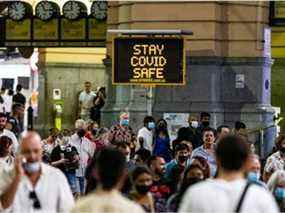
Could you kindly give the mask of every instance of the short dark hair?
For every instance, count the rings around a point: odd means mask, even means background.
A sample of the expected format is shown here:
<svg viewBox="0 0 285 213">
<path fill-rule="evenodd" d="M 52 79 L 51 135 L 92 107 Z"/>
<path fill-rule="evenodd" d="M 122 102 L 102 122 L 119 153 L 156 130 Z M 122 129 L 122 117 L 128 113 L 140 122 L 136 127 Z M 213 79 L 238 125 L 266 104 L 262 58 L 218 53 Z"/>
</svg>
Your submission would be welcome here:
<svg viewBox="0 0 285 213">
<path fill-rule="evenodd" d="M 22 85 L 20 84 L 19 83 L 16 87 L 16 91 L 19 91 L 19 93 L 22 89 Z"/>
<path fill-rule="evenodd" d="M 116 143 L 115 142 L 116 146 L 117 149 L 122 148 L 123 149 L 130 148 L 130 144 L 127 142 L 122 142 L 124 141 Z"/>
<path fill-rule="evenodd" d="M 5 147 L 8 145 L 9 146 L 13 144 L 12 139 L 9 137 L 4 135 L 0 137 L 0 144 L 1 144 Z"/>
<path fill-rule="evenodd" d="M 140 149 L 134 154 L 137 155 L 138 155 L 144 163 L 151 157 L 151 152 L 149 150 L 145 149 Z"/>
<path fill-rule="evenodd" d="M 151 116 L 145 116 L 143 121 L 144 125 L 145 125 L 150 122 L 155 122 L 155 119 Z"/>
<path fill-rule="evenodd" d="M 175 148 L 175 153 L 179 152 L 177 151 L 185 150 L 190 151 L 189 148 L 190 147 L 186 144 L 184 143 L 180 143 L 176 145 Z"/>
<path fill-rule="evenodd" d="M 224 170 L 229 171 L 237 171 L 241 169 L 244 165 L 246 161 L 250 154 L 250 149 L 249 145 L 246 140 L 242 137 L 234 135 L 229 135 L 224 138 L 217 144 L 216 153 L 217 160 L 220 162 L 220 165 Z"/>
<path fill-rule="evenodd" d="M 19 103 L 16 103 L 12 105 L 12 111 L 14 111 L 18 109 L 19 108 L 21 108 L 25 106 Z"/>
<path fill-rule="evenodd" d="M 100 178 L 100 183 L 102 184 L 102 188 L 105 190 L 110 190 L 115 187 L 120 179 L 123 175 L 125 171 L 126 165 L 126 160 L 124 154 L 119 151 L 113 148 L 103 148 L 98 154 L 96 158 L 96 165 L 95 167 L 97 171 Z"/>
<path fill-rule="evenodd" d="M 4 117 L 7 118 L 7 115 L 4 113 L 0 112 L 0 118 Z"/>
<path fill-rule="evenodd" d="M 136 179 L 142 174 L 146 173 L 150 175 L 152 175 L 151 171 L 146 167 L 144 166 L 137 166 L 133 171 L 131 177 L 131 179 L 134 183 Z"/>
<path fill-rule="evenodd" d="M 207 112 L 201 112 L 200 115 L 200 119 L 202 119 L 204 117 L 209 117 L 210 118 L 211 117 L 209 113 Z"/>
<path fill-rule="evenodd" d="M 204 128 L 202 132 L 202 136 L 204 136 L 204 133 L 207 132 L 211 131 L 214 135 L 215 137 L 216 135 L 216 130 L 210 127 L 205 127 L 207 128 Z"/>
<path fill-rule="evenodd" d="M 158 156 L 154 155 L 150 157 L 147 162 L 147 166 L 150 167 L 150 165 L 160 157 L 161 156 Z"/>
<path fill-rule="evenodd" d="M 246 127 L 245 123 L 244 123 L 240 121 L 236 121 L 235 124 L 235 129 L 238 130 L 242 129 L 246 129 Z"/>
<path fill-rule="evenodd" d="M 227 125 L 220 125 L 219 127 L 218 125 L 217 132 L 217 133 L 221 133 L 223 128 L 228 128 L 229 129 L 231 128 Z"/>
</svg>

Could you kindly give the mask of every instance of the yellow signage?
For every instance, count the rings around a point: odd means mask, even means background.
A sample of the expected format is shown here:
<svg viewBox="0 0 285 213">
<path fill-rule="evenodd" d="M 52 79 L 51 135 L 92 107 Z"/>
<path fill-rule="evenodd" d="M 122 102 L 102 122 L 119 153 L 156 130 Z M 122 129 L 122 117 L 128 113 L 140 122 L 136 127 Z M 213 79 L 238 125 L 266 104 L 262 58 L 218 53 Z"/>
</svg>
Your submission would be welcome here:
<svg viewBox="0 0 285 213">
<path fill-rule="evenodd" d="M 185 61 L 184 40 L 179 38 L 131 38 L 119 38 L 114 39 L 113 48 L 113 84 L 131 84 L 170 85 L 185 85 Z"/>
<path fill-rule="evenodd" d="M 89 40 L 95 40 L 100 39 L 98 40 L 105 39 L 106 39 L 107 25 L 106 21 L 99 21 L 95 19 L 89 19 L 89 23 L 88 27 L 89 31 Z"/>
<path fill-rule="evenodd" d="M 6 40 L 31 40 L 31 20 L 29 19 L 25 19 L 21 21 L 16 21 L 9 19 L 7 19 L 6 22 Z"/>
<path fill-rule="evenodd" d="M 51 20 L 46 22 L 39 19 L 34 19 L 34 40 L 58 40 L 59 36 L 58 35 L 58 23 L 59 25 L 58 19 L 51 19 Z"/>
<path fill-rule="evenodd" d="M 61 39 L 64 40 L 85 40 L 86 36 L 86 19 L 71 20 L 65 19 L 63 18 L 61 22 Z"/>
<path fill-rule="evenodd" d="M 273 18 L 285 18 L 285 2 L 279 1 L 275 1 L 274 4 L 275 4 L 274 7 L 274 12 L 275 10 L 274 15 L 275 17 Z"/>
</svg>

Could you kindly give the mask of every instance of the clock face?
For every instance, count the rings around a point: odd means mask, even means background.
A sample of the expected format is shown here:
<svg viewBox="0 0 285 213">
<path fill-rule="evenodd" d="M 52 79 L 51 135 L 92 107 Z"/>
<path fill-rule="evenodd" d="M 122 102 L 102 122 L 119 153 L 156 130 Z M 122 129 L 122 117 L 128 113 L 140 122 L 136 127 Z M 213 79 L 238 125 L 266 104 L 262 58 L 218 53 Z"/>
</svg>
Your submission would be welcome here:
<svg viewBox="0 0 285 213">
<path fill-rule="evenodd" d="M 99 20 L 105 20 L 107 17 L 107 1 L 102 0 L 98 0 L 93 3 L 91 8 L 91 12 L 93 16 L 94 17 Z"/>
<path fill-rule="evenodd" d="M 79 18 L 79 17 L 81 13 L 81 8 L 79 3 L 74 1 L 68 1 L 63 7 L 63 15 L 67 18 L 73 20 Z"/>
<path fill-rule="evenodd" d="M 8 14 L 10 18 L 16 21 L 18 21 L 24 18 L 26 14 L 26 7 L 24 3 L 22 2 L 13 2 L 9 5 L 8 10 Z"/>
<path fill-rule="evenodd" d="M 55 10 L 54 6 L 51 2 L 45 1 L 43 1 L 39 3 L 36 7 L 36 16 L 42 20 L 46 21 L 47 20 L 51 19 L 53 16 L 55 12 Z"/>
</svg>

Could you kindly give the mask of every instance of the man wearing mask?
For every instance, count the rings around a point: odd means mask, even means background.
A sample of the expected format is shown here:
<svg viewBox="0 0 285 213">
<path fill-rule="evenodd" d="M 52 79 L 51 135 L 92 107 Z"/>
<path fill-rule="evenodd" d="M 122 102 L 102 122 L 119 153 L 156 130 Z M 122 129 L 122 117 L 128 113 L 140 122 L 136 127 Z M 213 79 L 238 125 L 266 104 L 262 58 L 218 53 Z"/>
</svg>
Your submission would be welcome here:
<svg viewBox="0 0 285 213">
<path fill-rule="evenodd" d="M 18 148 L 19 144 L 17 139 L 14 133 L 7 129 L 6 130 L 7 121 L 7 117 L 4 113 L 0 113 L 0 136 L 3 136 L 4 135 L 8 137 L 12 140 L 13 144 L 12 145 L 12 151 L 14 155 L 18 150 Z"/>
<path fill-rule="evenodd" d="M 11 212 L 31 212 L 38 211 L 54 213 L 59 212 L 69 212 L 74 205 L 74 200 L 66 179 L 62 172 L 55 168 L 41 162 L 43 152 L 40 137 L 36 132 L 28 132 L 23 136 L 20 149 L 22 156 L 16 159 L 14 169 L 10 171 L 3 171 L 0 175 L 0 194 L 1 208 L 11 210 Z"/>
<path fill-rule="evenodd" d="M 156 196 L 163 199 L 167 199 L 169 197 L 170 193 L 170 189 L 168 186 L 164 177 L 165 173 L 165 161 L 162 157 L 156 156 L 151 156 L 148 161 L 148 166 L 153 176 L 153 183 L 150 191 L 155 194 L 156 194 Z"/>
<path fill-rule="evenodd" d="M 267 188 L 266 184 L 262 181 L 261 180 L 261 164 L 259 158 L 259 156 L 255 154 L 251 154 L 249 157 L 249 161 L 248 162 L 246 176 L 247 174 L 247 179 L 252 182 L 264 187 Z"/>
<path fill-rule="evenodd" d="M 137 139 L 138 138 L 137 142 L 138 141 L 142 140 L 139 138 L 143 138 L 144 142 L 143 146 L 147 149 L 152 152 L 153 148 L 153 131 L 155 128 L 155 121 L 153 117 L 151 116 L 146 116 L 143 121 L 144 125 L 144 127 L 139 130 Z"/>
<path fill-rule="evenodd" d="M 198 156 L 202 157 L 207 160 L 210 166 L 211 176 L 212 177 L 214 177 L 216 173 L 217 167 L 215 158 L 214 153 L 215 132 L 215 130 L 211 128 L 204 128 L 203 135 L 203 145 L 193 150 L 192 157 Z"/>
<path fill-rule="evenodd" d="M 85 173 L 89 160 L 93 157 L 96 146 L 95 144 L 85 137 L 86 129 L 86 125 L 84 120 L 80 119 L 75 122 L 76 133 L 71 136 L 70 139 L 69 143 L 70 145 L 75 147 L 77 150 L 79 154 L 79 167 L 76 171 L 77 189 L 77 193 L 80 193 L 80 195 L 84 195 L 85 191 L 86 180 L 85 179 Z"/>
<path fill-rule="evenodd" d="M 108 137 L 110 143 L 114 145 L 116 145 L 116 143 L 125 142 L 131 144 L 132 140 L 132 135 L 134 134 L 132 129 L 130 126 L 129 118 L 129 114 L 125 112 L 123 113 L 121 113 L 120 118 L 119 124 L 112 126 L 109 132 Z"/>
<path fill-rule="evenodd" d="M 276 140 L 276 144 L 277 152 L 274 153 L 267 158 L 266 163 L 264 169 L 263 179 L 266 183 L 268 181 L 270 177 L 275 171 L 280 170 L 284 170 L 285 166 L 285 134 L 280 134 L 278 138 Z"/>
<path fill-rule="evenodd" d="M 182 175 L 185 169 L 189 164 L 190 162 L 190 158 L 192 151 L 192 150 L 188 144 L 182 143 L 175 146 L 175 159 L 170 162 L 166 165 L 166 171 L 165 176 L 167 183 L 170 183 L 170 186 L 171 192 L 175 192 L 177 190 L 177 186 L 180 181 L 181 181 Z"/>
<path fill-rule="evenodd" d="M 210 127 L 210 119 L 211 117 L 209 113 L 205 112 L 201 112 L 200 117 L 200 123 L 198 127 L 196 133 L 197 131 L 197 135 L 198 145 L 199 146 L 203 145 L 203 133 L 204 129 Z"/>
<path fill-rule="evenodd" d="M 278 207 L 271 193 L 258 185 L 249 183 L 245 178 L 244 174 L 246 171 L 246 166 L 250 153 L 250 149 L 247 141 L 239 136 L 228 136 L 224 138 L 217 144 L 216 153 L 217 164 L 219 167 L 217 178 L 204 181 L 190 187 L 189 188 L 184 196 L 178 212 L 198 212 L 202 213 L 211 212 L 268 212 L 275 213 L 279 212 Z"/>
</svg>

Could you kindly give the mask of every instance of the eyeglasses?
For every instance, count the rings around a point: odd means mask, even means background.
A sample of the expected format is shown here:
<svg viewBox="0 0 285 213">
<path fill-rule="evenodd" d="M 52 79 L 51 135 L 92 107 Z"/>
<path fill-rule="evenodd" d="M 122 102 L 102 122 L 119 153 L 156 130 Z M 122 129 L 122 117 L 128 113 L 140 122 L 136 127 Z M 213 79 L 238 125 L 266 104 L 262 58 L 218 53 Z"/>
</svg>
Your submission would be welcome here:
<svg viewBox="0 0 285 213">
<path fill-rule="evenodd" d="M 33 208 L 36 209 L 41 209 L 41 205 L 39 200 L 35 192 L 36 191 L 32 191 L 29 193 L 29 197 L 32 201 L 33 199 Z"/>
</svg>

